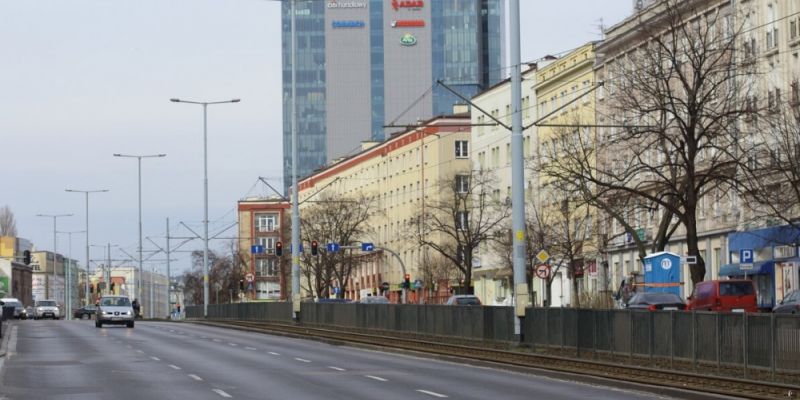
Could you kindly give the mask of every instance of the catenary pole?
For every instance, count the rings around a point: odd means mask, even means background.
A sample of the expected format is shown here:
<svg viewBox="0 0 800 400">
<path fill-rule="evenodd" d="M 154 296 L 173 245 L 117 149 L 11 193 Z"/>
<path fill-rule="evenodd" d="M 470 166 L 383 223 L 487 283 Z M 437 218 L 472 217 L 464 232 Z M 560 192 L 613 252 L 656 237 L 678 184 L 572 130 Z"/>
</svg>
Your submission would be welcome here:
<svg viewBox="0 0 800 400">
<path fill-rule="evenodd" d="M 292 293 L 293 311 L 295 319 L 299 318 L 301 296 L 300 295 L 300 267 L 299 263 L 300 253 L 300 237 L 299 204 L 298 198 L 299 194 L 298 181 L 298 141 L 296 107 L 296 63 L 297 59 L 296 52 L 296 0 L 291 0 L 290 12 L 291 16 L 291 121 L 292 168 L 292 227 L 291 238 L 292 276 Z"/>
</svg>

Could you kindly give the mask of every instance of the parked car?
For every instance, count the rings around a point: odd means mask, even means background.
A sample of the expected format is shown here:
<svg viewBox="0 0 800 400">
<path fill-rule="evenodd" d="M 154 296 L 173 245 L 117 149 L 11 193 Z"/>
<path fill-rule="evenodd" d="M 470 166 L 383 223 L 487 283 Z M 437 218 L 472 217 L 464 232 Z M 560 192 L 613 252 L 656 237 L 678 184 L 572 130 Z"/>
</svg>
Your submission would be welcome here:
<svg viewBox="0 0 800 400">
<path fill-rule="evenodd" d="M 631 309 L 641 309 L 653 311 L 660 310 L 668 311 L 681 310 L 685 310 L 686 305 L 682 299 L 673 293 L 651 292 L 645 292 L 641 293 L 638 293 L 631 297 L 626 305 L 626 308 Z"/>
<path fill-rule="evenodd" d="M 4 298 L 0 300 L 0 305 L 4 308 L 8 307 L 9 308 L 13 308 L 13 318 L 18 319 L 27 319 L 27 311 L 23 305 L 18 299 L 14 298 Z"/>
<path fill-rule="evenodd" d="M 74 311 L 73 317 L 77 319 L 88 319 L 92 318 L 95 314 L 96 310 L 96 305 L 87 305 Z"/>
<path fill-rule="evenodd" d="M 473 295 L 453 295 L 447 300 L 446 305 L 480 305 L 482 304 L 480 300 L 477 296 Z"/>
<path fill-rule="evenodd" d="M 784 298 L 779 304 L 774 307 L 773 312 L 777 313 L 781 313 L 800 314 L 800 291 L 795 290 L 784 297 Z"/>
<path fill-rule="evenodd" d="M 318 303 L 351 303 L 352 301 L 351 299 L 339 298 L 320 298 L 315 301 Z"/>
<path fill-rule="evenodd" d="M 730 312 L 758 312 L 756 289 L 754 283 L 749 280 L 713 280 L 698 283 L 695 288 L 694 294 L 689 298 L 689 302 L 687 306 L 687 310 Z"/>
<path fill-rule="evenodd" d="M 34 319 L 41 319 L 46 318 L 59 319 L 61 316 L 60 310 L 56 301 L 47 299 L 49 300 L 40 300 L 35 302 L 34 309 Z"/>
<path fill-rule="evenodd" d="M 99 299 L 95 314 L 95 326 L 100 329 L 103 324 L 123 324 L 130 328 L 134 328 L 134 313 L 131 300 L 126 296 L 111 295 L 113 296 L 104 296 Z"/>
<path fill-rule="evenodd" d="M 362 297 L 359 301 L 360 303 L 367 304 L 388 304 L 390 303 L 388 299 L 384 296 L 365 296 L 367 297 Z"/>
</svg>

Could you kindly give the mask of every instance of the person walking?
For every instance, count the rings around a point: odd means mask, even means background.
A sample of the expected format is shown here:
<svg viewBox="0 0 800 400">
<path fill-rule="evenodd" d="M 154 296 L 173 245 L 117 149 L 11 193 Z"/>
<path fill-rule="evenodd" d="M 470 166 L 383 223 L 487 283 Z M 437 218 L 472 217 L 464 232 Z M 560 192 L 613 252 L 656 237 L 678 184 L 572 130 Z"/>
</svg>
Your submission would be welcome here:
<svg viewBox="0 0 800 400">
<path fill-rule="evenodd" d="M 134 318 L 136 319 L 141 318 L 140 314 L 140 310 L 141 308 L 139 303 L 137 299 L 134 299 L 132 303 L 132 307 L 134 312 Z"/>
</svg>

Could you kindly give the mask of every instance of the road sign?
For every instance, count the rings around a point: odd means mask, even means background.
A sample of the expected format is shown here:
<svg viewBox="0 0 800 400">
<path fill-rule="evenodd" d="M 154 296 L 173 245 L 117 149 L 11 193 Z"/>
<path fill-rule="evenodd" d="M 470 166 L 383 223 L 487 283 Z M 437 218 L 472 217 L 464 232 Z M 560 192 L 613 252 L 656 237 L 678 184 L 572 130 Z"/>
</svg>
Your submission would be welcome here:
<svg viewBox="0 0 800 400">
<path fill-rule="evenodd" d="M 384 291 L 388 291 L 390 288 L 390 284 L 387 282 L 382 282 L 380 286 L 380 288 Z"/>
<path fill-rule="evenodd" d="M 362 243 L 361 248 L 362 251 L 374 251 L 374 244 L 372 243 Z"/>
<path fill-rule="evenodd" d="M 254 278 L 254 274 L 250 273 L 247 273 L 245 277 L 246 281 L 249 282 L 253 282 L 255 277 Z"/>
<path fill-rule="evenodd" d="M 696 265 L 697 263 L 697 257 L 695 256 L 686 256 L 686 264 L 691 265 Z"/>
<path fill-rule="evenodd" d="M 340 251 L 340 244 L 338 243 L 327 243 L 326 246 L 326 250 L 329 252 L 336 252 Z"/>
<path fill-rule="evenodd" d="M 754 266 L 753 263 L 743 263 L 739 265 L 740 270 L 744 270 L 747 271 L 752 270 Z"/>
<path fill-rule="evenodd" d="M 549 265 L 545 264 L 540 264 L 535 267 L 535 272 L 536 276 L 542 279 L 547 279 L 550 275 L 551 269 Z"/>
<path fill-rule="evenodd" d="M 753 251 L 752 249 L 741 249 L 740 252 L 739 262 L 742 264 L 751 264 L 754 262 L 754 258 Z"/>
<path fill-rule="evenodd" d="M 341 292 L 341 287 L 337 287 L 339 286 L 335 287 L 334 288 L 334 293 L 336 294 L 340 294 Z"/>
<path fill-rule="evenodd" d="M 537 260 L 538 260 L 542 263 L 543 263 L 547 262 L 550 258 L 550 257 L 549 253 L 545 250 L 541 250 L 536 256 Z"/>
<path fill-rule="evenodd" d="M 420 289 L 423 287 L 423 283 L 420 279 L 416 279 L 413 283 L 414 288 L 416 289 Z"/>
<path fill-rule="evenodd" d="M 260 245 L 252 245 L 251 248 L 251 254 L 260 254 L 264 253 L 264 246 Z"/>
</svg>

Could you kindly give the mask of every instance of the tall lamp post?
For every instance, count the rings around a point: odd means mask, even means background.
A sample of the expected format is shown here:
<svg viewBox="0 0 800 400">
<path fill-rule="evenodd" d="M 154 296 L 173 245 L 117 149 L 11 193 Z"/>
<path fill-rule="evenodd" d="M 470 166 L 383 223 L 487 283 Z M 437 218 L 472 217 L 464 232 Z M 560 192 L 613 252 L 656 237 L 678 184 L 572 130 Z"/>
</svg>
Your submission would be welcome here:
<svg viewBox="0 0 800 400">
<path fill-rule="evenodd" d="M 166 154 L 140 155 L 132 155 L 116 153 L 112 156 L 123 158 L 136 158 L 138 165 L 138 234 L 139 238 L 138 243 L 138 269 L 139 273 L 137 285 L 137 291 L 136 298 L 138 298 L 141 304 L 142 299 L 142 283 L 143 265 L 142 246 L 143 242 L 142 237 L 142 197 L 141 162 L 143 158 L 161 158 L 166 156 Z"/>
<path fill-rule="evenodd" d="M 81 193 L 85 194 L 85 230 L 86 246 L 85 250 L 86 260 L 86 270 L 87 278 L 85 284 L 85 305 L 90 304 L 89 275 L 90 263 L 89 240 L 89 194 L 94 193 L 101 193 L 108 192 L 108 189 L 90 190 L 85 190 L 65 189 L 66 192 L 77 193 Z"/>
<path fill-rule="evenodd" d="M 207 144 L 207 105 L 231 103 L 238 103 L 241 99 L 234 99 L 223 101 L 207 102 L 203 102 L 183 100 L 176 98 L 171 98 L 170 102 L 180 103 L 197 104 L 202 106 L 203 112 L 203 152 L 204 174 L 204 220 L 203 218 L 204 230 L 203 275 L 203 293 L 204 291 L 203 314 L 205 319 L 207 316 L 207 310 L 209 299 L 208 256 L 208 243 L 209 239 L 208 230 L 208 173 L 207 159 L 208 157 Z"/>
<path fill-rule="evenodd" d="M 65 268 L 65 306 L 66 312 L 65 319 L 71 320 L 72 316 L 71 310 L 72 302 L 72 277 L 71 273 L 72 249 L 72 239 L 71 241 L 72 234 L 78 234 L 87 232 L 85 231 L 59 231 L 56 233 L 67 234 L 68 236 L 68 258 L 70 262 L 70 266 Z"/>
<path fill-rule="evenodd" d="M 50 293 L 45 294 L 50 298 L 54 298 L 53 287 L 55 284 L 56 273 L 57 251 L 57 218 L 73 216 L 73 214 L 37 214 L 38 217 L 47 217 L 53 219 L 53 255 L 54 253 L 53 262 L 53 283 L 50 285 L 48 285 L 50 289 Z"/>
</svg>

